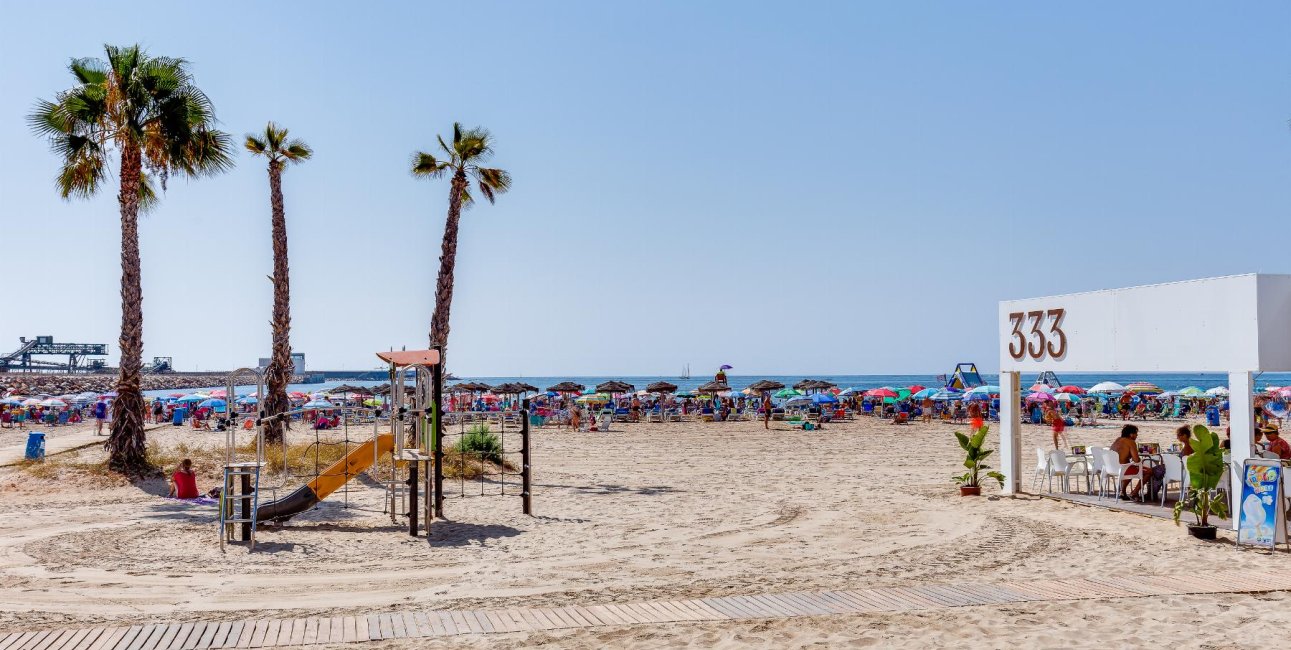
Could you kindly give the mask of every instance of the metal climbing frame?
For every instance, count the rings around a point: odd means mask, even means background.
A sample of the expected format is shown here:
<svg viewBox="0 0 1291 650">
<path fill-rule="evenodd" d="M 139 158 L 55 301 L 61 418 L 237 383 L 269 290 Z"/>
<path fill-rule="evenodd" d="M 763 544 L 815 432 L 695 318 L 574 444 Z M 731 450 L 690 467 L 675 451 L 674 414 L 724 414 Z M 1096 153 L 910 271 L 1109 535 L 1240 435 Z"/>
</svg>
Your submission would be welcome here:
<svg viewBox="0 0 1291 650">
<path fill-rule="evenodd" d="M 254 426 L 254 453 L 239 453 L 236 437 L 244 417 L 235 410 L 236 388 L 240 379 L 251 377 L 257 389 L 257 395 L 263 396 L 263 376 L 258 371 L 248 368 L 239 368 L 226 376 L 225 417 L 220 421 L 225 433 L 225 453 L 222 485 L 219 502 L 221 551 L 225 548 L 226 542 L 234 540 L 234 528 L 241 528 L 240 540 L 249 543 L 249 548 L 254 549 L 260 490 L 260 479 L 265 465 L 263 432 L 258 423 Z"/>
</svg>

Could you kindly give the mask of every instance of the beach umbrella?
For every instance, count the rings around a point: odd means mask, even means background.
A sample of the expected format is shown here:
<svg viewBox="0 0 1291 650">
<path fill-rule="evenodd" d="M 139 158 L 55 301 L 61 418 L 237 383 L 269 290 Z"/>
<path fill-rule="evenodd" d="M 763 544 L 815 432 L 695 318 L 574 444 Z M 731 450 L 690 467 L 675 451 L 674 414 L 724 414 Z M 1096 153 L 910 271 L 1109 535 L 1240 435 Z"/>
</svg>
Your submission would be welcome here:
<svg viewBox="0 0 1291 650">
<path fill-rule="evenodd" d="M 764 380 L 759 380 L 749 385 L 748 388 L 754 391 L 776 391 L 784 389 L 784 384 L 771 380 L 762 379 Z"/>
<path fill-rule="evenodd" d="M 374 398 L 363 401 L 363 405 L 371 407 L 374 407 L 382 405 L 381 400 Z"/>
<path fill-rule="evenodd" d="M 933 388 L 925 388 L 913 393 L 912 398 L 919 400 L 921 400 L 932 397 L 934 395 L 939 391 Z"/>
<path fill-rule="evenodd" d="M 210 408 L 216 411 L 225 411 L 227 404 L 225 400 L 216 398 L 209 398 L 197 404 L 198 408 Z"/>
<path fill-rule="evenodd" d="M 1001 391 L 999 386 L 995 385 L 985 385 L 972 388 L 964 392 L 965 397 L 975 399 L 979 396 L 984 396 L 999 395 Z"/>
<path fill-rule="evenodd" d="M 584 386 L 571 381 L 564 381 L 547 388 L 548 392 L 565 393 L 580 393 L 585 390 Z"/>
<path fill-rule="evenodd" d="M 492 393 L 485 393 L 478 398 L 482 401 L 489 402 L 495 402 L 500 401 L 501 398 L 497 395 Z"/>
<path fill-rule="evenodd" d="M 943 389 L 934 394 L 932 397 L 935 401 L 953 401 L 962 399 L 962 393 Z"/>
<path fill-rule="evenodd" d="M 1224 396 L 1228 396 L 1229 392 L 1228 388 L 1223 386 L 1219 386 L 1212 388 L 1205 391 L 1205 395 L 1213 397 Z"/>
<path fill-rule="evenodd" d="M 898 394 L 890 388 L 886 387 L 874 389 L 866 391 L 865 395 L 869 397 L 896 398 Z"/>
<path fill-rule="evenodd" d="M 818 404 L 836 404 L 840 402 L 834 395 L 827 393 L 820 393 L 812 396 L 812 402 Z"/>
<path fill-rule="evenodd" d="M 22 401 L 22 406 L 39 406 L 42 400 L 33 396 Z"/>
<path fill-rule="evenodd" d="M 168 396 L 176 399 L 179 398 L 183 397 L 186 395 L 183 393 L 172 393 Z"/>
<path fill-rule="evenodd" d="M 646 392 L 659 393 L 672 393 L 676 391 L 678 387 L 676 385 L 666 381 L 657 381 L 648 385 L 645 390 Z"/>
<path fill-rule="evenodd" d="M 116 391 L 112 391 L 101 394 L 100 397 L 109 398 L 115 398 L 119 396 Z"/>
<path fill-rule="evenodd" d="M 698 387 L 696 392 L 714 394 L 716 393 L 727 392 L 731 390 L 728 384 L 724 382 L 714 381 L 710 381 Z"/>
<path fill-rule="evenodd" d="M 23 402 L 23 397 L 8 397 L 6 398 L 0 399 L 0 405 L 20 406 Z"/>
<path fill-rule="evenodd" d="M 926 387 L 921 385 L 915 384 L 917 385 L 912 385 L 907 388 L 912 394 L 916 394 L 926 389 Z"/>
<path fill-rule="evenodd" d="M 305 408 L 317 409 L 324 408 L 330 408 L 335 407 L 333 403 L 325 399 L 314 399 L 302 405 Z"/>
<path fill-rule="evenodd" d="M 1206 393 L 1197 387 L 1193 386 L 1188 386 L 1178 391 L 1178 394 L 1185 397 L 1192 398 L 1204 397 Z"/>
<path fill-rule="evenodd" d="M 1031 403 L 1049 401 L 1057 401 L 1053 394 L 1041 391 L 1037 391 L 1030 394 L 1026 397 L 1026 402 Z"/>
<path fill-rule="evenodd" d="M 189 404 L 201 402 L 209 398 L 209 396 L 198 394 L 191 394 L 180 397 L 176 401 L 180 403 Z"/>
<path fill-rule="evenodd" d="M 213 398 L 223 398 L 227 397 L 227 389 L 218 389 L 210 391 L 209 396 Z"/>
<path fill-rule="evenodd" d="M 236 404 L 245 405 L 251 405 L 258 404 L 258 398 L 254 396 L 245 396 L 240 398 L 235 401 Z"/>
<path fill-rule="evenodd" d="M 792 397 L 785 401 L 785 406 L 795 406 L 809 404 L 812 402 L 812 397 L 805 395 L 798 395 Z"/>
<path fill-rule="evenodd" d="M 995 397 L 988 393 L 975 393 L 967 392 L 963 394 L 963 399 L 970 401 L 989 401 Z"/>
<path fill-rule="evenodd" d="M 802 392 L 793 388 L 782 388 L 774 393 L 773 397 L 784 399 L 802 395 Z"/>
<path fill-rule="evenodd" d="M 1149 382 L 1132 382 L 1125 387 L 1125 391 L 1135 394 L 1143 394 L 1154 395 L 1163 392 L 1161 388 Z"/>
<path fill-rule="evenodd" d="M 722 364 L 719 369 L 720 370 L 734 369 L 732 368 L 734 367 L 728 364 Z"/>
<path fill-rule="evenodd" d="M 1036 383 L 1027 390 L 1034 392 L 1054 393 L 1055 389 L 1047 384 L 1041 383 Z"/>
<path fill-rule="evenodd" d="M 1075 395 L 1068 393 L 1058 393 L 1054 395 L 1055 401 L 1069 403 L 1079 401 L 1079 397 Z"/>
<path fill-rule="evenodd" d="M 1089 389 L 1089 392 L 1094 393 L 1118 393 L 1125 392 L 1126 388 L 1118 383 L 1108 381 L 1110 382 L 1102 382 L 1095 385 Z"/>
<path fill-rule="evenodd" d="M 601 393 L 593 393 L 579 396 L 575 401 L 582 403 L 601 403 L 609 400 L 609 396 Z"/>
<path fill-rule="evenodd" d="M 1082 395 L 1086 394 L 1086 390 L 1078 386 L 1072 385 L 1064 386 L 1057 389 L 1057 393 L 1063 393 L 1077 395 Z"/>
<path fill-rule="evenodd" d="M 67 406 L 67 402 L 59 399 L 54 398 L 51 398 L 40 401 L 40 405 L 44 407 L 62 408 Z"/>
<path fill-rule="evenodd" d="M 618 380 L 611 380 L 603 383 L 596 386 L 596 392 L 609 394 L 618 393 L 628 393 L 635 390 L 635 386 Z"/>
</svg>

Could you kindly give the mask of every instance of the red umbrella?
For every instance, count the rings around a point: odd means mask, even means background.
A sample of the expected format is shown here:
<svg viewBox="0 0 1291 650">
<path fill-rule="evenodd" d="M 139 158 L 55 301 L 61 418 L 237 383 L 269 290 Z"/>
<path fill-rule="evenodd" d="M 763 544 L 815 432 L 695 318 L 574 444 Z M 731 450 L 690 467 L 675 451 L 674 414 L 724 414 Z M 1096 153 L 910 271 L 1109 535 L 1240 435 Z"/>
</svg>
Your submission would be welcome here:
<svg viewBox="0 0 1291 650">
<path fill-rule="evenodd" d="M 1078 386 L 1070 385 L 1059 388 L 1057 392 L 1062 393 L 1066 393 L 1076 395 L 1084 395 L 1088 391 Z"/>
<path fill-rule="evenodd" d="M 897 397 L 897 393 L 887 388 L 879 388 L 866 391 L 865 396 L 885 398 L 891 397 L 893 398 Z"/>
<path fill-rule="evenodd" d="M 921 385 L 911 385 L 908 389 L 912 393 L 916 393 L 926 389 L 926 387 Z"/>
</svg>

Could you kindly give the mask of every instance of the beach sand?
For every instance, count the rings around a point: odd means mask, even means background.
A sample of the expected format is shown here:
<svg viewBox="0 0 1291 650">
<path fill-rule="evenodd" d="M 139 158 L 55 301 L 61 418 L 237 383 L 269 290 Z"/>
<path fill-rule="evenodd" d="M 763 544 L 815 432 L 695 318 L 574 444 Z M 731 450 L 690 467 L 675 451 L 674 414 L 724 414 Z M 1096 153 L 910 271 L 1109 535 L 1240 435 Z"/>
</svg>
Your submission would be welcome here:
<svg viewBox="0 0 1291 650">
<path fill-rule="evenodd" d="M 961 471 L 962 456 L 949 424 L 893 426 L 867 417 L 808 432 L 755 422 L 616 425 L 612 432 L 580 433 L 542 429 L 534 434 L 534 517 L 522 516 L 515 477 L 508 478 L 516 495 L 449 499 L 429 545 L 383 515 L 379 480 L 363 476 L 351 483 L 346 509 L 340 493 L 283 527 L 263 527 L 254 553 L 239 544 L 220 552 L 213 508 L 168 502 L 161 480 L 135 485 L 85 470 L 0 469 L 0 631 L 121 622 L 351 614 L 402 608 L 467 608 L 612 603 L 793 591 L 1091 576 L 1104 573 L 1178 575 L 1201 569 L 1287 567 L 1289 555 L 1234 551 L 1231 544 L 1197 542 L 1170 521 L 1029 496 L 999 499 L 993 486 L 981 498 L 961 498 L 949 477 Z M 682 623 L 456 639 L 451 644 L 519 648 L 541 643 L 573 647 L 697 645 L 711 647 L 998 645 L 1018 641 L 1037 647 L 1142 643 L 1225 646 L 1232 637 L 1219 621 L 1243 632 L 1242 645 L 1278 638 L 1290 599 L 1284 594 L 1170 597 L 970 607 L 934 612 L 711 623 Z M 149 434 L 158 445 L 222 446 L 224 435 L 164 427 Z M 1108 444 L 1120 429 L 1118 423 L 1068 430 L 1071 444 Z M 1024 425 L 1024 486 L 1029 485 L 1035 445 L 1049 445 L 1048 429 Z M 1148 422 L 1140 440 L 1169 443 L 1178 422 Z M 198 466 L 203 490 L 218 481 L 218 466 Z M 450 641 L 374 642 L 375 647 L 425 647 Z M 96 446 L 80 454 L 86 462 L 102 456 Z M 356 440 L 370 437 L 370 429 L 350 432 Z M 479 494 L 479 483 L 466 483 L 465 492 Z"/>
</svg>

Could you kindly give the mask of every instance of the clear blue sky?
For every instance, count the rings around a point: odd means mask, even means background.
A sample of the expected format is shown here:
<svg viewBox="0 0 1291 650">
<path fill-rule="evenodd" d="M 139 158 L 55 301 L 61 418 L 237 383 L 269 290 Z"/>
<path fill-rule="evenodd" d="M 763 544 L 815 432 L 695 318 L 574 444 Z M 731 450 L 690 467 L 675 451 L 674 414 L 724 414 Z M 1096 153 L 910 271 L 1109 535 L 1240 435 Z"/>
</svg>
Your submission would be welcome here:
<svg viewBox="0 0 1291 650">
<path fill-rule="evenodd" d="M 293 288 L 293 342 L 314 368 L 372 368 L 378 348 L 425 345 L 448 185 L 411 179 L 408 158 L 457 120 L 493 130 L 498 164 L 514 174 L 513 192 L 464 215 L 450 353 L 451 369 L 462 375 L 673 374 L 689 361 L 697 374 L 730 362 L 739 374 L 945 372 L 958 360 L 996 367 L 995 310 L 997 300 L 1242 272 L 1290 272 L 1284 244 L 1291 187 L 1291 3 L 751 3 L 747 2 L 383 3 L 131 3 L 131 10 L 99 2 L 23 3 L 5 0 L 0 18 L 0 259 L 8 299 L 0 314 L 0 347 L 10 349 L 21 335 L 117 345 L 119 265 L 115 190 L 87 202 L 62 202 L 52 186 L 56 160 L 24 124 L 32 103 L 69 85 L 68 57 L 100 55 L 102 43 L 143 43 L 152 53 L 187 57 L 226 129 L 239 136 L 275 119 L 315 146 L 317 158 L 285 175 Z M 263 164 L 240 152 L 236 169 L 220 178 L 175 184 L 142 226 L 146 356 L 169 355 L 180 368 L 224 368 L 253 362 L 268 351 L 271 265 L 267 185 Z"/>
</svg>

